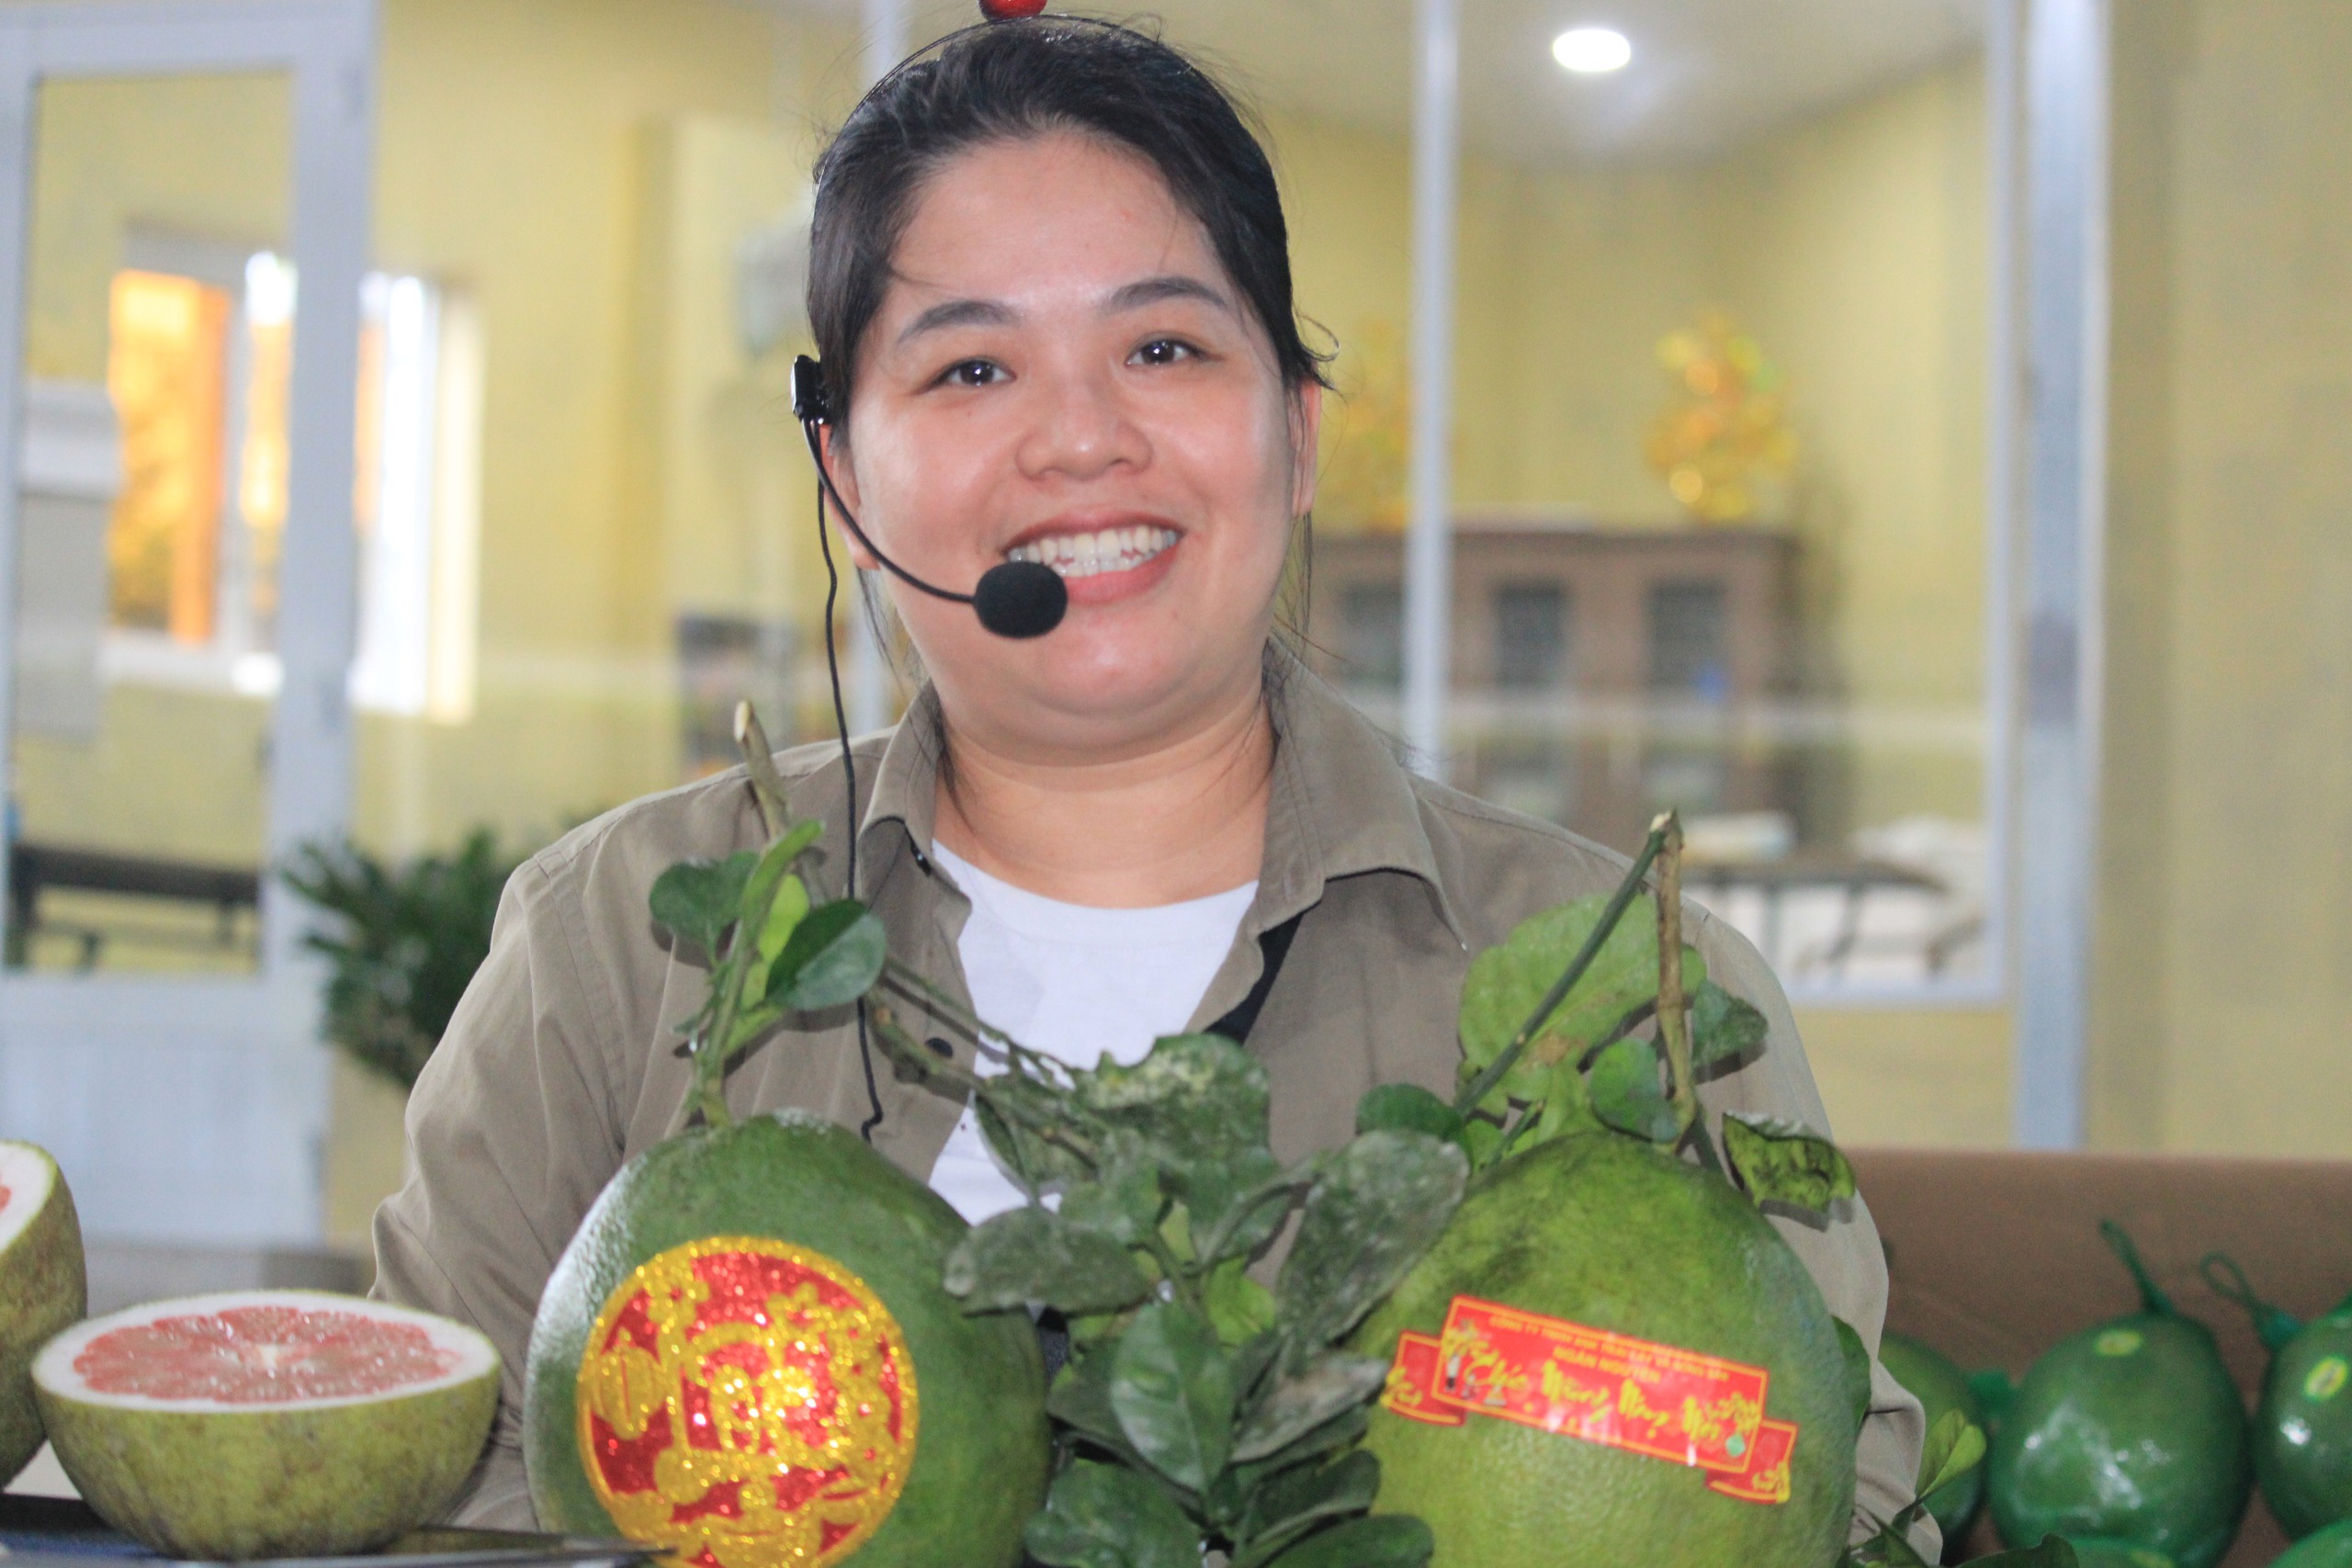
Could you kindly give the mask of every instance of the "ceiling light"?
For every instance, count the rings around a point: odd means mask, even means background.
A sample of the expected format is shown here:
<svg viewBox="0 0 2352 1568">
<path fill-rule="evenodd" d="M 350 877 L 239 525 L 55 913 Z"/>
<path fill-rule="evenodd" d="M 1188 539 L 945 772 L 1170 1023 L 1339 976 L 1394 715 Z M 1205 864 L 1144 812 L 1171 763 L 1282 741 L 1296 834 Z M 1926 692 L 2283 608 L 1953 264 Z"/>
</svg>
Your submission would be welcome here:
<svg viewBox="0 0 2352 1568">
<path fill-rule="evenodd" d="M 1584 26 L 1563 32 L 1553 41 L 1553 53 L 1561 66 L 1573 73 L 1590 74 L 1604 73 L 1623 68 L 1632 59 L 1632 49 L 1627 37 L 1612 28 Z"/>
</svg>

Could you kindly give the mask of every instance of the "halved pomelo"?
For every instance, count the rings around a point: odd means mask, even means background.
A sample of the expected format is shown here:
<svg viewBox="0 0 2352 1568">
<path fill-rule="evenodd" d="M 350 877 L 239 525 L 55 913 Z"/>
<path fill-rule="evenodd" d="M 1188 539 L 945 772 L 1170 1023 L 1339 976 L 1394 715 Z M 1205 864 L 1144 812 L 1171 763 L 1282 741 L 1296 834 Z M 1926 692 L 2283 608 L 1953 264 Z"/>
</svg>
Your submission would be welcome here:
<svg viewBox="0 0 2352 1568">
<path fill-rule="evenodd" d="M 28 1371 L 36 1353 L 51 1337 L 82 1317 L 86 1304 L 85 1267 L 78 1220 L 69 1190 L 54 1161 L 44 1150 L 27 1143 L 0 1141 L 0 1484 L 16 1476 L 38 1450 L 44 1438 Z"/>
<path fill-rule="evenodd" d="M 166 1556 L 228 1560 L 353 1552 L 381 1544 L 435 1516 L 457 1492 L 479 1457 L 497 1406 L 501 1359 L 489 1340 L 469 1326 L 405 1308 L 324 1292 L 281 1291 L 225 1293 L 150 1303 L 85 1323 L 51 1341 L 31 1369 L 41 1415 L 60 1461 L 86 1501 L 109 1523 Z"/>
</svg>

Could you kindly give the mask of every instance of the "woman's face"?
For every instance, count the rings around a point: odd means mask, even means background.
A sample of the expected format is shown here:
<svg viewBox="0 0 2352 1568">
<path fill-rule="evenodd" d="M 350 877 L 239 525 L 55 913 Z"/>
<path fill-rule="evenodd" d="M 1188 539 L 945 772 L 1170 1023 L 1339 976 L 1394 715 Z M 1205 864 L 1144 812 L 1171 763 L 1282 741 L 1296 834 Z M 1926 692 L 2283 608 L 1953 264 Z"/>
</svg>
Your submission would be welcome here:
<svg viewBox="0 0 2352 1568">
<path fill-rule="evenodd" d="M 984 570 L 1010 558 L 1041 559 L 1064 575 L 1071 604 L 1061 626 L 1035 640 L 1005 640 L 981 628 L 972 612 L 885 580 L 956 729 L 1002 746 L 1088 757 L 1145 749 L 1253 690 L 1293 521 L 1311 503 L 1318 389 L 1285 389 L 1266 334 L 1217 260 L 1205 232 L 1146 161 L 1071 132 L 976 148 L 943 166 L 918 194 L 896 255 L 893 280 L 860 350 L 846 443 L 832 463 L 836 482 L 863 525 L 898 562 L 930 581 L 967 592 Z"/>
</svg>

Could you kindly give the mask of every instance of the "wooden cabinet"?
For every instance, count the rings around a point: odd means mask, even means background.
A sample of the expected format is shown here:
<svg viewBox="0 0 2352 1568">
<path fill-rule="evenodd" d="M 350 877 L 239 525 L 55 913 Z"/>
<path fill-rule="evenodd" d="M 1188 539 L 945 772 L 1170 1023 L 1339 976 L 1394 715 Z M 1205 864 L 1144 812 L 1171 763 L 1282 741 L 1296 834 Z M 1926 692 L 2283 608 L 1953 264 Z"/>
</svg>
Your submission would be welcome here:
<svg viewBox="0 0 2352 1568">
<path fill-rule="evenodd" d="M 1457 525 L 1453 582 L 1453 779 L 1474 792 L 1621 847 L 1636 840 L 1653 811 L 1670 803 L 1691 814 L 1773 811 L 1803 822 L 1802 770 L 1786 738 L 1795 669 L 1791 624 L 1796 544 L 1787 534 L 1751 528 L 1634 529 L 1473 520 Z M 1401 659 L 1403 540 L 1395 535 L 1321 537 L 1315 546 L 1308 632 L 1312 660 L 1382 721 L 1394 723 Z"/>
</svg>

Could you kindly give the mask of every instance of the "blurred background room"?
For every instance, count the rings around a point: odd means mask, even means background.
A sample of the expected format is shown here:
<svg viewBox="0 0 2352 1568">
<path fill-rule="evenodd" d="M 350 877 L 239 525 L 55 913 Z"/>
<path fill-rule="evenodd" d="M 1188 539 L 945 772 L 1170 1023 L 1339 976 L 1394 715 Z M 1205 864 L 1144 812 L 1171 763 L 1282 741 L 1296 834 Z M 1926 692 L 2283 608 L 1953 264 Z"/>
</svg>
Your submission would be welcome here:
<svg viewBox="0 0 2352 1568">
<path fill-rule="evenodd" d="M 1303 623 L 1306 656 L 1440 777 L 1622 850 L 1668 804 L 1689 820 L 1695 896 L 1758 943 L 1787 986 L 1841 1142 L 2346 1156 L 2352 977 L 2352 6 L 2292 0 L 1162 0 L 1150 23 L 1210 62 L 1257 107 L 1286 190 L 1301 304 L 1336 359 Z M 198 1280 L 344 1279 L 401 1165 L 401 1099 L 479 950 L 506 867 L 593 814 L 729 764 L 732 705 L 750 695 L 782 739 L 830 732 L 811 477 L 788 406 L 813 152 L 877 69 L 973 16 L 969 0 L 0 0 L 0 416 L 6 418 L 6 969 L 0 969 L 0 1122 L 58 1154 L 105 1260 Z M 858 727 L 888 723 L 908 695 L 890 650 L 847 625 L 849 705 Z"/>
</svg>

